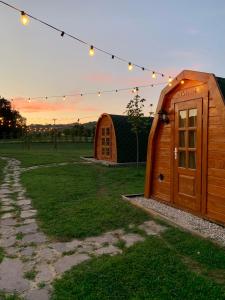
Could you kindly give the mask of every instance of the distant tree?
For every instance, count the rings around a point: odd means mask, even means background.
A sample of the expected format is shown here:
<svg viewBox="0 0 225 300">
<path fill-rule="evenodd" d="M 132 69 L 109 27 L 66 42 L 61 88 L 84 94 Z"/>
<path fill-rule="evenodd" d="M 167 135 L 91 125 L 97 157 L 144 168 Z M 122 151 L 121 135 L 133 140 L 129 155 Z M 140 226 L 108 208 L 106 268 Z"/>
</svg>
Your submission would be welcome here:
<svg viewBox="0 0 225 300">
<path fill-rule="evenodd" d="M 145 127 L 144 113 L 143 114 L 144 102 L 147 100 L 143 98 L 141 98 L 138 94 L 136 95 L 135 95 L 133 99 L 130 100 L 126 107 L 126 113 L 128 117 L 128 121 L 129 121 L 131 125 L 131 129 L 134 133 L 136 137 L 136 156 L 137 168 L 139 165 L 139 133 L 141 129 Z"/>
<path fill-rule="evenodd" d="M 26 119 L 21 116 L 19 112 L 13 109 L 11 105 L 11 102 L 4 98 L 0 98 L 0 138 L 12 138 L 10 137 L 16 138 L 22 136 L 24 127 L 26 126 Z"/>
</svg>

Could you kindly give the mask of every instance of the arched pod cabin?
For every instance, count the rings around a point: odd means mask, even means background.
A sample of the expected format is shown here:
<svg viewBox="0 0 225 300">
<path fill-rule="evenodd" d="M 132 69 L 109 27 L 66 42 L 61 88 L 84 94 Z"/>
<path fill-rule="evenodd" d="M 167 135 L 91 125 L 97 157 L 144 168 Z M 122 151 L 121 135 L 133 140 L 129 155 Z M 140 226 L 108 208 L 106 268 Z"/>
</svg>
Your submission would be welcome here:
<svg viewBox="0 0 225 300">
<path fill-rule="evenodd" d="M 98 160 L 108 161 L 116 163 L 127 163 L 136 162 L 136 138 L 131 128 L 131 125 L 129 121 L 127 116 L 107 114 L 103 113 L 98 120 L 95 133 L 94 158 Z M 148 117 L 143 118 L 145 125 L 139 133 L 139 162 L 146 162 L 147 151 L 148 135 L 153 118 Z"/>
<path fill-rule="evenodd" d="M 171 86 L 167 86 L 162 92 L 159 101 L 155 118 L 149 135 L 147 161 L 145 191 L 145 197 L 163 201 L 169 204 L 194 213 L 206 218 L 225 224 L 225 79 L 217 77 L 213 74 L 191 71 L 184 71 L 176 77 Z"/>
</svg>

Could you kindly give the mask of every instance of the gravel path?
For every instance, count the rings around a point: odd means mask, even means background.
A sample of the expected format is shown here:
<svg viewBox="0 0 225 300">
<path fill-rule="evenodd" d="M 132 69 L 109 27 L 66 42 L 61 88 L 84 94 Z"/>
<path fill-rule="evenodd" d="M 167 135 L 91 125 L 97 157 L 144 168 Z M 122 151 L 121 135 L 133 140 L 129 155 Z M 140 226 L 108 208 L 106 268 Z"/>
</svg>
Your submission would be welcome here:
<svg viewBox="0 0 225 300">
<path fill-rule="evenodd" d="M 222 246 L 225 246 L 225 227 L 216 224 L 196 216 L 189 213 L 162 203 L 152 199 L 147 199 L 143 197 L 129 197 L 124 196 L 125 199 L 144 208 L 152 210 L 160 215 L 182 227 L 189 230 L 201 235 L 214 241 L 218 243 Z"/>
<path fill-rule="evenodd" d="M 158 224 L 153 221 L 147 221 L 138 227 L 145 232 L 144 236 L 136 233 L 126 232 L 122 229 L 120 229 L 105 233 L 100 236 L 90 237 L 83 240 L 75 239 L 69 242 L 52 242 L 44 233 L 39 230 L 36 220 L 36 210 L 33 209 L 31 199 L 26 197 L 26 191 L 20 182 L 20 176 L 23 171 L 34 169 L 42 166 L 36 166 L 24 169 L 20 167 L 20 162 L 15 159 L 0 157 L 7 162 L 4 172 L 4 181 L 0 188 L 0 200 L 1 204 L 0 213 L 0 247 L 2 247 L 5 253 L 5 257 L 0 265 L 0 289 L 7 293 L 11 293 L 16 292 L 25 299 L 30 300 L 48 300 L 51 292 L 51 285 L 54 279 L 60 276 L 72 267 L 92 258 L 93 256 L 108 255 L 115 255 L 123 252 L 118 246 L 120 241 L 125 242 L 126 247 L 130 247 L 136 243 L 144 240 L 147 235 L 158 235 L 167 228 Z M 65 164 L 61 163 L 52 165 L 56 166 Z M 130 229 L 134 226 L 130 224 Z"/>
</svg>

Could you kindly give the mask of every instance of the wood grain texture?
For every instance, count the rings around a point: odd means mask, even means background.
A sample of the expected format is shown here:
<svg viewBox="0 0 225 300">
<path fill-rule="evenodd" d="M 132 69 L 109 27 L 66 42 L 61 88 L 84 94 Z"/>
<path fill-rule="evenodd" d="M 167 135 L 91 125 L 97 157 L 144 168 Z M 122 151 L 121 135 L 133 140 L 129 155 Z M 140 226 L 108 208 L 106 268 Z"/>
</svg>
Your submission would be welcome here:
<svg viewBox="0 0 225 300">
<path fill-rule="evenodd" d="M 225 224 L 225 109 L 224 100 L 215 77 L 213 74 L 191 71 L 183 71 L 176 77 L 171 86 L 167 86 L 161 93 L 157 108 L 157 112 L 162 109 L 168 112 L 170 123 L 166 125 L 162 124 L 157 114 L 154 120 L 152 128 L 149 135 L 148 148 L 148 154 L 146 170 L 145 193 L 145 197 L 149 198 L 152 197 L 160 201 L 164 201 L 174 206 L 193 211 L 198 215 L 202 215 L 206 218 Z M 201 186 L 199 195 L 200 207 L 198 212 L 196 205 L 188 201 L 188 197 L 181 197 L 177 203 L 174 202 L 175 197 L 174 193 L 175 179 L 174 148 L 175 140 L 174 136 L 175 124 L 175 104 L 190 101 L 196 101 L 202 97 L 202 129 L 200 138 L 201 142 L 201 165 L 197 166 L 202 170 L 197 170 Z M 188 189 L 190 194 L 195 192 L 189 182 L 182 184 L 183 190 Z M 164 174 L 164 181 L 159 181 L 159 174 Z M 180 84 L 181 79 L 185 81 L 184 85 Z"/>
</svg>

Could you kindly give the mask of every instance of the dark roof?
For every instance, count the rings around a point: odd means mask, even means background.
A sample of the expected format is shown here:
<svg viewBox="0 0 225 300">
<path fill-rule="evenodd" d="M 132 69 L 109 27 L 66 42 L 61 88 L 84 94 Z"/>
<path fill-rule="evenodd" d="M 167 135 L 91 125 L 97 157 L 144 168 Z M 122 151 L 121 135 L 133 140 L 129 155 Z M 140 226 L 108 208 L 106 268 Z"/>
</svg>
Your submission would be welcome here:
<svg viewBox="0 0 225 300">
<path fill-rule="evenodd" d="M 222 93 L 224 102 L 225 102 L 225 78 L 217 77 L 216 78 L 217 82 L 219 86 L 221 93 Z"/>
<path fill-rule="evenodd" d="M 121 163 L 124 162 L 136 162 L 136 138 L 135 134 L 132 130 L 131 122 L 130 124 L 127 116 L 117 115 L 110 115 L 112 119 L 115 130 L 116 139 L 117 145 L 117 162 Z M 147 148 L 149 132 L 152 124 L 153 118 L 149 117 L 145 117 L 143 118 L 145 125 L 140 131 L 139 134 L 139 162 L 145 162 L 147 157 Z"/>
</svg>

